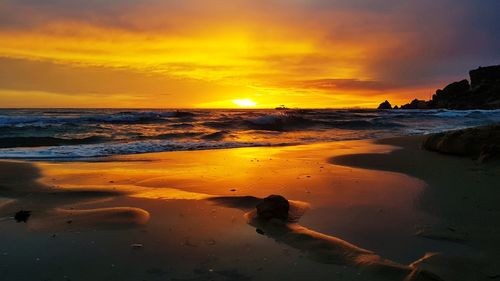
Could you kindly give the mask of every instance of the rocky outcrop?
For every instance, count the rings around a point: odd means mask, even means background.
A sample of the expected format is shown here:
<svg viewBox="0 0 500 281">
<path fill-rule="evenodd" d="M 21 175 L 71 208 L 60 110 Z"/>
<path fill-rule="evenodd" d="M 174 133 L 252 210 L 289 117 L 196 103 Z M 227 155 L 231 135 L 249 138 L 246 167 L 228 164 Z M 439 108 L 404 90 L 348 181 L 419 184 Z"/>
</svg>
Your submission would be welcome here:
<svg viewBox="0 0 500 281">
<path fill-rule="evenodd" d="M 386 100 L 380 104 L 377 109 L 392 109 L 392 106 L 389 101 Z"/>
<path fill-rule="evenodd" d="M 498 66 L 480 67 L 477 69 L 469 71 L 469 75 L 471 80 L 471 87 L 473 88 L 477 88 L 483 85 L 488 84 L 492 84 L 499 83 L 500 75 L 500 65 L 496 65 Z"/>
<path fill-rule="evenodd" d="M 483 67 L 469 71 L 470 83 L 466 79 L 456 82 L 451 83 L 442 89 L 438 89 L 429 101 L 418 100 L 416 99 L 411 102 L 400 107 L 402 109 L 454 109 L 458 110 L 477 109 L 500 109 L 500 65 L 495 66 Z"/>
<path fill-rule="evenodd" d="M 428 109 L 429 107 L 426 101 L 415 99 L 410 103 L 405 105 L 403 105 L 402 104 L 401 109 Z"/>
<path fill-rule="evenodd" d="M 451 83 L 442 89 L 438 89 L 434 95 L 433 94 L 432 100 L 428 102 L 430 108 L 446 108 L 455 103 L 455 107 L 467 107 L 467 99 L 469 99 L 470 86 L 469 81 L 465 79 L 458 82 Z M 465 102 L 465 104 L 460 104 L 461 102 Z"/>
<path fill-rule="evenodd" d="M 439 133 L 430 135 L 425 138 L 422 144 L 423 148 L 429 150 L 452 155 L 470 157 L 476 159 L 480 162 L 484 162 L 493 159 L 500 159 L 500 124 L 485 126 L 453 131 Z"/>
</svg>

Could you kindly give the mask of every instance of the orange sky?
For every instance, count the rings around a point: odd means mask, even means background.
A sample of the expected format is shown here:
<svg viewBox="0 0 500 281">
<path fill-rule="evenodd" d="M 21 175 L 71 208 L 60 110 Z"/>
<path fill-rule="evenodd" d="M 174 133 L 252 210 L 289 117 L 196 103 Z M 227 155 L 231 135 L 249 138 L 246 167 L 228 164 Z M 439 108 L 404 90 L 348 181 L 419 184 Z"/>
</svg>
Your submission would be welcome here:
<svg viewBox="0 0 500 281">
<path fill-rule="evenodd" d="M 436 89 L 456 79 L 465 78 L 468 70 L 482 64 L 488 64 L 497 53 L 494 49 L 496 42 L 489 44 L 488 34 L 481 34 L 481 45 L 462 44 L 455 27 L 462 24 L 464 15 L 472 18 L 481 11 L 471 11 L 467 4 L 460 6 L 460 2 L 443 1 L 456 4 L 445 16 L 436 17 L 436 7 L 429 1 L 364 1 L 286 0 L 252 1 L 248 0 L 170 1 L 147 0 L 73 1 L 56 0 L 43 3 L 34 0 L 12 1 L 0 2 L 0 107 L 235 107 L 242 106 L 273 107 L 282 104 L 292 107 L 374 107 L 387 98 L 399 105 L 415 97 L 426 98 Z"/>
</svg>

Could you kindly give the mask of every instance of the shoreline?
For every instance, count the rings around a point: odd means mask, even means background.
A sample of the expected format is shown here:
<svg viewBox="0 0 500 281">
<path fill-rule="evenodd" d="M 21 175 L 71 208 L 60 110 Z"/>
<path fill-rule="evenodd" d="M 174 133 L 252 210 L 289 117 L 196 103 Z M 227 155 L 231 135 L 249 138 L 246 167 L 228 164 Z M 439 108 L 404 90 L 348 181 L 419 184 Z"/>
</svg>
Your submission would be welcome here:
<svg viewBox="0 0 500 281">
<path fill-rule="evenodd" d="M 241 211 L 226 207 L 215 207 L 204 200 L 209 197 L 254 196 L 261 198 L 278 193 L 288 198 L 309 203 L 311 207 L 299 222 L 321 235 L 331 235 L 375 252 L 385 258 L 404 264 L 408 264 L 421 258 L 427 252 L 439 251 L 468 260 L 479 255 L 495 256 L 499 241 L 494 237 L 499 227 L 493 223 L 497 217 L 497 211 L 489 189 L 479 194 L 473 193 L 464 185 L 480 180 L 479 187 L 488 187 L 498 170 L 493 166 L 478 166 L 472 161 L 420 150 L 418 146 L 421 137 L 402 137 L 404 138 L 338 142 L 282 147 L 259 147 L 218 150 L 168 152 L 118 156 L 106 162 L 27 162 L 11 161 L 0 165 L 0 196 L 19 200 L 17 205 L 0 204 L 0 212 L 5 216 L 26 207 L 33 211 L 31 221 L 27 225 L 31 236 L 46 236 L 47 232 L 65 236 L 79 230 L 84 238 L 92 230 L 100 237 L 110 231 L 127 237 L 158 236 L 165 232 L 174 231 L 167 243 L 183 256 L 191 252 L 197 260 L 207 252 L 199 248 L 199 241 L 225 240 L 253 244 L 254 255 L 259 256 L 276 247 L 279 252 L 283 246 L 268 239 L 264 241 L 244 221 Z M 289 259 L 298 262 L 296 275 L 303 276 L 303 270 L 315 268 L 325 276 L 331 276 L 330 268 L 321 262 L 302 259 L 300 246 L 295 254 L 281 258 L 275 257 L 271 259 L 278 268 Z M 471 201 L 494 211 L 479 210 L 473 205 L 463 205 L 456 190 L 468 195 Z M 0 223 L 10 233 L 23 233 L 23 224 L 13 224 L 9 220 Z M 258 280 L 265 280 L 269 273 L 245 272 Z M 451 171 L 435 172 L 440 165 L 451 165 Z M 452 186 L 436 180 L 437 176 L 452 180 Z M 346 274 L 357 274 L 357 269 L 339 269 Z M 184 246 L 178 249 L 170 243 L 183 240 Z M 205 229 L 194 233 L 187 231 L 196 225 Z M 470 272 L 492 277 L 495 273 L 481 273 L 465 267 Z M 453 229 L 454 236 L 436 226 Z M 164 230 L 172 224 L 183 230 Z M 219 253 L 221 261 L 225 259 L 227 249 Z M 130 234 L 142 229 L 150 234 Z M 179 276 L 189 274 L 181 270 L 172 275 Z M 162 254 L 168 259 L 173 258 L 167 251 Z M 451 177 L 455 171 L 460 171 L 459 177 Z M 438 269 L 447 269 L 445 265 L 438 265 Z M 434 165 L 425 165 L 431 158 Z M 0 240 L 0 250 L 6 247 Z M 225 249 L 225 243 L 216 243 Z M 147 256 L 153 254 L 144 248 Z"/>
<path fill-rule="evenodd" d="M 71 161 L 76 160 L 88 161 L 89 158 L 105 156 L 178 151 L 205 150 L 219 148 L 297 145 L 323 142 L 359 140 L 431 133 L 495 123 L 500 122 L 500 111 L 485 111 L 481 110 L 459 111 L 436 110 L 432 111 L 356 110 L 298 110 L 265 112 L 250 109 L 243 112 L 209 110 L 205 112 L 191 111 L 110 111 L 89 110 L 73 111 L 14 111 L 0 115 L 3 130 L 0 139 L 0 157 L 8 159 Z"/>
</svg>

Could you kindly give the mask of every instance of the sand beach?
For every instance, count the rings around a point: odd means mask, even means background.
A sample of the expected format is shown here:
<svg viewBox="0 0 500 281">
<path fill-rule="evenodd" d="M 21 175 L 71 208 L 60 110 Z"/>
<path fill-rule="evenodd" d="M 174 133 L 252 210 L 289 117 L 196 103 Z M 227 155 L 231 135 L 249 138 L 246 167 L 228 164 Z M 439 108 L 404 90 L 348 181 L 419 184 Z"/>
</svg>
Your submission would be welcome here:
<svg viewBox="0 0 500 281">
<path fill-rule="evenodd" d="M 448 156 L 421 150 L 421 136 L 388 139 L 351 141 L 280 147 L 264 147 L 154 153 L 97 158 L 86 162 L 2 161 L 0 165 L 0 228 L 0 274 L 5 280 L 312 280 L 381 280 L 493 280 L 498 277 L 500 215 L 495 193 L 500 172 L 498 163 L 479 164 L 470 159 Z M 291 209 L 298 213 L 294 222 L 255 224 L 250 216 L 261 199 L 273 194 L 280 195 L 291 201 Z M 22 210 L 30 212 L 25 222 L 17 222 L 13 215 Z"/>
</svg>

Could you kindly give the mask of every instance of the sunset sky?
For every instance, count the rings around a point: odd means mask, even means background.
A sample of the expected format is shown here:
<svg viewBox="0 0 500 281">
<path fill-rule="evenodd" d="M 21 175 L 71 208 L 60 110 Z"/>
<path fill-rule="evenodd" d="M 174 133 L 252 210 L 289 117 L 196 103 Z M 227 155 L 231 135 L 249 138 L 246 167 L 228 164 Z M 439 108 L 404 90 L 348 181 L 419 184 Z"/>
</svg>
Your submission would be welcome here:
<svg viewBox="0 0 500 281">
<path fill-rule="evenodd" d="M 73 0 L 0 0 L 0 107 L 212 107 L 274 107 L 281 104 L 293 107 L 374 107 L 387 98 L 394 104 L 406 103 L 415 97 L 427 99 L 436 89 L 456 80 L 467 78 L 467 71 L 477 67 L 500 63 L 500 0 L 466 0 L 240 0 Z"/>
</svg>

